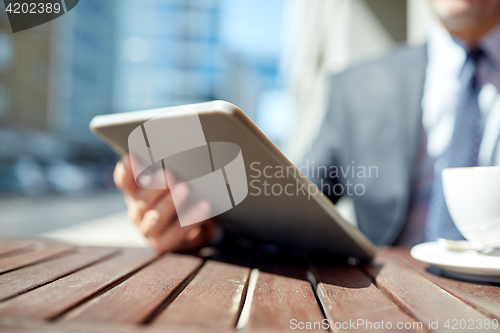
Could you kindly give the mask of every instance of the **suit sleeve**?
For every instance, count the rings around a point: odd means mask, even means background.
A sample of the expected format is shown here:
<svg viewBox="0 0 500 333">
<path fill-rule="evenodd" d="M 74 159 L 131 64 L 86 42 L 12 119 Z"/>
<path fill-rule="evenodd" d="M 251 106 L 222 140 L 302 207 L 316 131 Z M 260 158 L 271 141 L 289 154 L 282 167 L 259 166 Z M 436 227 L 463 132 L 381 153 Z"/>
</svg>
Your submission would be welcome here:
<svg viewBox="0 0 500 333">
<path fill-rule="evenodd" d="M 322 123 L 321 127 L 308 152 L 299 165 L 306 169 L 308 178 L 334 203 L 341 197 L 335 194 L 335 185 L 339 183 L 339 179 L 333 171 L 338 168 L 341 160 L 341 126 L 342 122 L 341 113 L 341 90 L 340 92 L 341 73 L 330 77 L 327 101 L 327 110 Z"/>
</svg>

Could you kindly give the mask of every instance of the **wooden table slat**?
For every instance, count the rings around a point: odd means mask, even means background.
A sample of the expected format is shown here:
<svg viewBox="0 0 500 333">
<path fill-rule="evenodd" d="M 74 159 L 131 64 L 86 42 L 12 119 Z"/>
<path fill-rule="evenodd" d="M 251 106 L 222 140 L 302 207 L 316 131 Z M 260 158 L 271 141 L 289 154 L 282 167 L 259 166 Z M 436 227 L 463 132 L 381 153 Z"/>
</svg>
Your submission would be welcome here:
<svg viewBox="0 0 500 333">
<path fill-rule="evenodd" d="M 229 254 L 215 251 L 215 256 L 205 262 L 198 256 L 169 253 L 159 256 L 153 250 L 80 247 L 24 239 L 17 242 L 12 240 L 0 241 L 0 277 L 0 332 L 134 332 L 138 331 L 161 332 L 165 331 L 184 332 L 236 332 L 235 323 L 246 332 L 270 332 L 287 331 L 292 328 L 292 318 L 297 323 L 324 323 L 325 315 L 334 325 L 332 332 L 348 331 L 352 326 L 335 328 L 335 323 L 356 322 L 360 319 L 373 323 L 385 323 L 386 331 L 398 331 L 394 324 L 400 323 L 411 324 L 413 331 L 435 332 L 450 331 L 444 324 L 452 319 L 485 323 L 500 317 L 500 287 L 493 284 L 460 281 L 433 274 L 426 265 L 411 258 L 407 249 L 398 248 L 380 249 L 374 262 L 360 267 L 342 265 L 328 261 L 314 261 L 314 269 L 306 269 L 313 263 L 306 260 L 275 255 L 261 255 L 258 270 L 250 270 L 249 262 L 254 254 L 247 252 L 223 258 Z M 365 326 L 358 326 L 355 331 L 371 331 Z M 439 326 L 427 328 L 428 324 L 437 322 Z M 474 331 L 495 332 L 475 327 Z M 312 331 L 325 331 L 315 326 Z M 416 322 L 421 322 L 424 328 L 420 329 Z M 248 260 L 242 263 L 242 257 Z"/>
<path fill-rule="evenodd" d="M 48 243 L 42 242 L 36 244 L 34 251 L 23 253 L 17 255 L 0 258 L 0 273 L 2 273 L 35 263 L 44 260 L 62 253 L 74 248 L 74 246 L 58 243 Z"/>
<path fill-rule="evenodd" d="M 433 323 L 438 321 L 438 328 L 433 332 L 444 332 L 448 330 L 444 325 L 447 320 L 459 319 L 474 320 L 483 320 L 489 318 L 445 291 L 410 268 L 387 259 L 383 257 L 377 256 L 376 261 L 371 265 L 367 265 L 364 267 L 375 281 L 378 287 L 382 290 L 399 305 L 419 321 L 421 321 L 425 327 L 429 327 L 429 322 Z"/>
<path fill-rule="evenodd" d="M 58 315 L 92 295 L 110 285 L 124 276 L 143 266 L 156 257 L 155 251 L 144 249 L 124 249 L 117 255 L 71 274 L 51 283 L 26 293 L 0 304 L 0 316 L 7 316 L 31 318 L 44 319 L 49 319 Z"/>
<path fill-rule="evenodd" d="M 451 294 L 462 300 L 487 315 L 500 321 L 500 287 L 487 283 L 480 283 L 469 281 L 462 281 L 437 275 L 427 271 L 428 264 L 413 259 L 409 253 L 403 249 L 398 250 L 393 249 L 390 255 L 398 259 L 404 264 L 413 269 Z M 380 253 L 385 256 L 389 255 L 386 251 Z"/>
<path fill-rule="evenodd" d="M 38 242 L 31 240 L 0 240 L 0 256 L 3 257 L 9 255 L 14 252 L 16 252 L 19 250 L 32 246 Z"/>
<path fill-rule="evenodd" d="M 377 332 L 389 332 L 394 331 L 398 323 L 407 323 L 412 327 L 403 331 L 410 332 L 424 331 L 420 325 L 392 302 L 374 285 L 369 277 L 357 267 L 351 266 L 320 266 L 316 268 L 317 276 L 317 291 L 318 297 L 323 305 L 327 318 L 333 322 L 339 332 L 349 331 L 353 322 L 360 325 L 353 331 L 374 330 L 373 325 L 379 325 L 383 320 L 385 329 L 376 329 Z M 362 323 L 357 321 L 362 319 Z"/>
<path fill-rule="evenodd" d="M 295 319 L 300 322 L 320 322 L 325 319 L 318 303 L 311 285 L 307 278 L 307 266 L 291 262 L 283 263 L 267 260 L 258 266 L 260 270 L 251 305 L 250 316 L 248 324 L 248 329 L 252 330 L 265 329 L 280 329 L 289 330 L 291 326 L 291 320 Z"/>
<path fill-rule="evenodd" d="M 39 333 L 47 332 L 54 333 L 135 333 L 139 332 L 156 333 L 175 332 L 184 333 L 235 333 L 235 329 L 211 328 L 206 328 L 200 329 L 200 327 L 195 325 L 172 325 L 168 324 L 156 326 L 139 326 L 126 324 L 112 323 L 97 323 L 90 325 L 85 322 L 51 322 L 36 320 L 19 320 L 19 318 L 5 317 L 0 317 L 0 332 Z M 265 333 L 283 333 L 283 331 L 266 330 Z"/>
<path fill-rule="evenodd" d="M 65 256 L 56 258 L 0 275 L 0 300 L 3 300 L 48 283 L 82 268 L 118 251 L 112 248 L 76 248 L 74 253 L 69 254 Z"/>
<path fill-rule="evenodd" d="M 138 324 L 145 320 L 156 308 L 160 306 L 171 293 L 175 291 L 188 276 L 199 268 L 204 260 L 192 256 L 176 254 L 166 254 L 141 270 L 119 285 L 68 313 L 62 320 L 69 321 L 84 321 L 97 323 L 101 322 L 120 323 Z"/>
<path fill-rule="evenodd" d="M 193 280 L 182 292 L 171 305 L 165 309 L 154 322 L 153 324 L 179 324 L 197 325 L 209 328 L 228 328 L 235 327 L 245 287 L 251 268 L 210 260 L 208 260 Z M 196 315 L 192 315 L 195 308 Z"/>
</svg>

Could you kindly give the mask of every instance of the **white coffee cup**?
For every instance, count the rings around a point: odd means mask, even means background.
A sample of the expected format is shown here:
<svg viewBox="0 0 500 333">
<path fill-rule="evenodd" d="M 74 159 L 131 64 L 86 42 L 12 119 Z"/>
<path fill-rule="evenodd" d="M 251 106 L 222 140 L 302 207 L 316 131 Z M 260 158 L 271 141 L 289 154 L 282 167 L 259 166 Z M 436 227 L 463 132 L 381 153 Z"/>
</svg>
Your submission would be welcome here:
<svg viewBox="0 0 500 333">
<path fill-rule="evenodd" d="M 489 167 L 450 168 L 442 170 L 443 189 L 447 206 L 451 216 L 456 226 L 460 232 L 468 241 L 488 247 L 500 247 L 500 167 L 493 166 Z"/>
</svg>

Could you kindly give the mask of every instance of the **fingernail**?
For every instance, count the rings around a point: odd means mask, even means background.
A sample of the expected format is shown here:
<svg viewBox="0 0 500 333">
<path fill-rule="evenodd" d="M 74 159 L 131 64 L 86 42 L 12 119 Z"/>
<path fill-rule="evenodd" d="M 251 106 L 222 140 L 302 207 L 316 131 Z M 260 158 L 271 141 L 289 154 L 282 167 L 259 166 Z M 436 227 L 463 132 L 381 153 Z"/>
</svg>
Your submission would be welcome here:
<svg viewBox="0 0 500 333">
<path fill-rule="evenodd" d="M 151 210 L 147 212 L 146 211 L 144 221 L 145 219 L 145 226 L 146 230 L 149 230 L 156 226 L 158 222 L 159 217 L 159 213 L 155 210 Z"/>
</svg>

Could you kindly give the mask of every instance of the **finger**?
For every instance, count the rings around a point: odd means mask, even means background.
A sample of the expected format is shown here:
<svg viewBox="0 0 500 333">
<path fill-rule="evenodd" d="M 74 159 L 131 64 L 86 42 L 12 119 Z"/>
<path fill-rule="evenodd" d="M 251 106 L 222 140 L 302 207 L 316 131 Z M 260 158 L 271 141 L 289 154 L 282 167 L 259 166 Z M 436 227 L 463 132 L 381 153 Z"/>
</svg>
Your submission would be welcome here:
<svg viewBox="0 0 500 333">
<path fill-rule="evenodd" d="M 158 236 L 160 232 L 164 231 L 167 226 L 172 223 L 176 215 L 176 207 L 173 200 L 171 191 L 170 192 L 158 200 L 153 207 L 146 212 L 139 226 L 142 233 L 147 237 L 154 237 Z M 189 192 L 189 187 L 185 184 L 179 184 L 176 189 L 176 205 L 182 205 L 188 196 Z"/>
<path fill-rule="evenodd" d="M 165 170 L 157 165 L 146 170 L 137 178 L 136 183 L 138 187 L 146 189 L 169 189 L 169 184 L 173 184 L 176 180 L 174 174 L 168 170 Z"/>
<path fill-rule="evenodd" d="M 155 205 L 157 201 L 169 194 L 169 191 L 163 190 L 158 193 L 156 200 L 148 202 L 142 200 L 138 200 L 134 197 L 126 193 L 124 197 L 125 197 L 125 202 L 127 206 L 127 210 L 129 219 L 133 221 L 138 227 L 145 216 L 144 215 L 151 207 Z"/>
<path fill-rule="evenodd" d="M 164 170 L 161 166 L 157 164 L 146 169 L 142 168 L 142 163 L 135 157 L 132 155 L 128 155 L 128 158 L 125 157 L 123 162 L 128 172 L 130 172 L 138 190 L 142 189 L 155 190 L 163 190 L 168 189 L 169 186 L 167 180 L 168 179 L 170 183 L 175 182 L 175 177 L 173 173 L 168 170 Z M 134 180 L 134 169 L 136 176 L 139 170 L 143 170 L 139 176 Z"/>
<path fill-rule="evenodd" d="M 197 223 L 201 221 L 207 220 L 210 216 L 211 208 L 209 201 L 205 200 L 200 200 L 195 204 L 188 208 L 186 210 L 179 218 L 180 224 L 185 226 Z"/>
<path fill-rule="evenodd" d="M 177 251 L 185 240 L 186 235 L 191 229 L 199 227 L 196 225 L 192 225 L 185 227 L 181 227 L 177 220 L 171 224 L 157 236 L 148 238 L 151 245 L 157 250 L 161 252 L 170 251 Z"/>
<path fill-rule="evenodd" d="M 200 228 L 190 230 L 187 234 L 185 241 L 179 250 L 187 251 L 199 248 L 214 241 L 216 237 L 217 233 L 217 229 L 219 228 L 211 218 L 203 223 L 199 223 L 201 224 Z"/>
<path fill-rule="evenodd" d="M 166 190 L 156 190 L 158 191 L 150 190 L 143 190 L 149 193 L 143 195 L 148 197 L 141 199 L 137 199 L 137 198 L 127 194 L 125 194 L 125 201 L 127 205 L 129 218 L 133 221 L 138 224 L 142 221 L 146 212 L 158 202 L 162 198 L 170 194 L 170 192 Z"/>
<path fill-rule="evenodd" d="M 143 217 L 139 216 L 135 199 L 127 193 L 125 193 L 124 198 L 127 208 L 128 218 L 132 221 L 138 226 Z"/>
<path fill-rule="evenodd" d="M 173 251 L 181 248 L 186 240 L 186 236 L 192 229 L 196 229 L 201 227 L 198 223 L 189 225 L 184 227 L 181 227 L 179 219 L 177 219 L 171 224 L 165 230 L 155 237 L 151 237 L 150 241 L 153 247 L 160 251 Z M 208 201 L 203 200 L 197 203 L 197 204 L 190 208 L 186 215 L 189 220 L 196 220 L 201 221 L 206 220 L 210 213 L 211 207 Z"/>
<path fill-rule="evenodd" d="M 120 189 L 127 192 L 132 195 L 134 195 L 136 191 L 142 188 L 157 189 L 166 189 L 168 186 L 166 179 L 167 174 L 170 180 L 175 181 L 174 174 L 161 168 L 153 172 L 148 169 L 144 170 L 138 178 L 137 181 L 134 177 L 134 170 L 138 171 L 144 169 L 141 162 L 137 158 L 128 154 L 123 156 L 117 164 L 114 175 L 115 182 Z"/>
<path fill-rule="evenodd" d="M 138 189 L 138 187 L 135 182 L 128 155 L 125 155 L 117 164 L 114 171 L 113 178 L 114 176 L 114 181 L 117 187 L 123 191 L 127 193 L 132 194 Z"/>
<path fill-rule="evenodd" d="M 174 175 L 169 171 L 161 169 L 158 169 L 153 174 L 149 174 L 145 177 L 149 177 L 148 184 L 154 183 L 154 188 L 141 188 L 140 186 L 133 196 L 138 200 L 142 200 L 148 203 L 152 203 L 157 198 L 159 194 L 163 193 L 165 190 L 170 191 L 168 184 L 165 180 L 165 178 L 168 174 L 169 179 L 175 179 Z"/>
<path fill-rule="evenodd" d="M 126 200 L 129 211 L 129 216 L 134 222 L 138 223 L 144 218 L 144 214 L 154 206 L 161 199 L 166 197 L 171 192 L 167 185 L 166 189 L 147 189 L 139 188 L 133 195 L 129 195 L 128 201 Z M 163 170 L 158 170 L 153 177 L 159 177 L 164 182 L 164 176 Z M 169 173 L 169 177 L 174 178 L 173 174 Z"/>
</svg>

